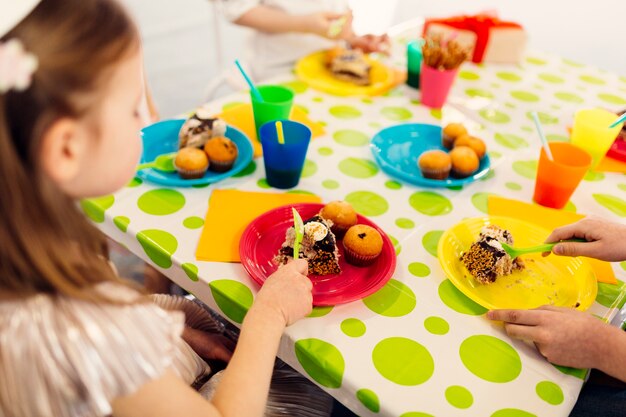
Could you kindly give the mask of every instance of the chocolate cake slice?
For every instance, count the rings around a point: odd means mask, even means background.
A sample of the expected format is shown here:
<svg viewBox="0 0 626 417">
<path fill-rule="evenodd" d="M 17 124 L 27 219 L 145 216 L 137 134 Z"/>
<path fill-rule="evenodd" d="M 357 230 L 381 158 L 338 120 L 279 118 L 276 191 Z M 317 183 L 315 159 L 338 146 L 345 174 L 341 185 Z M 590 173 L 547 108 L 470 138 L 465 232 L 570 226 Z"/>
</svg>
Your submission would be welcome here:
<svg viewBox="0 0 626 417">
<path fill-rule="evenodd" d="M 360 50 L 347 50 L 334 58 L 331 63 L 330 68 L 331 71 L 336 78 L 353 83 L 357 85 L 365 86 L 371 84 L 370 75 L 371 67 Z"/>
<path fill-rule="evenodd" d="M 513 245 L 513 238 L 510 232 L 495 225 L 484 226 L 481 231 L 478 240 L 471 245 L 470 249 L 462 254 L 461 260 L 464 264 L 472 276 L 479 282 L 485 284 L 495 282 L 498 277 L 511 274 L 515 270 L 520 270 L 524 269 L 524 262 L 519 258 L 512 259 L 504 250 L 501 243 Z"/>
<path fill-rule="evenodd" d="M 304 222 L 304 236 L 300 248 L 300 258 L 304 258 L 308 260 L 308 264 L 309 274 L 322 275 L 337 274 L 341 272 L 338 261 L 338 250 L 336 244 L 336 239 L 331 230 L 332 222 L 328 221 L 317 215 Z M 295 237 L 295 231 L 293 226 L 286 230 L 285 240 L 274 260 L 278 264 L 286 264 L 289 260 L 293 259 L 293 248 Z"/>
</svg>

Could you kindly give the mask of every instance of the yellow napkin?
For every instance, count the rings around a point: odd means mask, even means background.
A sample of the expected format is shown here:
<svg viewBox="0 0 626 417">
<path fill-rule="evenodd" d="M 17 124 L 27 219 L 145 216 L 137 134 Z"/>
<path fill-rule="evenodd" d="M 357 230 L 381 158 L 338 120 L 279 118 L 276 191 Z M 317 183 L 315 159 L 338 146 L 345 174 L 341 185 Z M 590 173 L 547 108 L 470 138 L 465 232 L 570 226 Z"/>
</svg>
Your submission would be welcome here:
<svg viewBox="0 0 626 417">
<path fill-rule="evenodd" d="M 222 119 L 228 124 L 240 130 L 248 136 L 253 146 L 255 158 L 263 155 L 260 141 L 257 138 L 255 123 L 251 104 L 242 104 L 228 109 L 216 116 Z M 292 109 L 290 120 L 296 121 L 305 125 L 311 129 L 313 139 L 326 133 L 320 124 L 309 119 L 306 113 L 296 105 Z"/>
<path fill-rule="evenodd" d="M 312 195 L 298 194 L 249 192 L 233 190 L 214 190 L 211 195 L 203 229 L 196 251 L 196 259 L 200 261 L 231 262 L 240 262 L 239 251 L 239 241 L 246 227 L 258 216 L 274 208 L 286 205 L 300 203 L 320 203 L 322 198 Z"/>
<path fill-rule="evenodd" d="M 536 224 L 550 230 L 575 222 L 585 217 L 584 215 L 566 211 L 547 208 L 534 204 L 530 204 L 515 200 L 508 199 L 495 196 L 488 197 L 488 211 L 490 215 L 503 216 L 519 219 L 527 222 Z M 590 258 L 583 258 L 589 261 L 596 275 L 597 281 L 616 285 L 617 281 L 610 263 Z"/>
</svg>

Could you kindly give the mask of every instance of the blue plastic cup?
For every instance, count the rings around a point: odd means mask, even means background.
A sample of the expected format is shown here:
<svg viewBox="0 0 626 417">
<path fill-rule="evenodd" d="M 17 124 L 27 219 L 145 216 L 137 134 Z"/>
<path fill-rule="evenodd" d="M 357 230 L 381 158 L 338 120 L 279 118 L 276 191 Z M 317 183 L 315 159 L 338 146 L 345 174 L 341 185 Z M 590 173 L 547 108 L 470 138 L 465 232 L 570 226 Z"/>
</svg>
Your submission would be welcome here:
<svg viewBox="0 0 626 417">
<path fill-rule="evenodd" d="M 281 120 L 283 127 L 284 139 L 284 144 L 278 143 L 278 136 L 276 128 L 276 121 L 268 122 L 261 126 L 259 133 L 263 152 L 263 156 L 267 183 L 274 188 L 285 189 L 295 187 L 299 182 L 311 137 L 311 130 L 305 125 L 294 121 L 286 120 Z"/>
</svg>

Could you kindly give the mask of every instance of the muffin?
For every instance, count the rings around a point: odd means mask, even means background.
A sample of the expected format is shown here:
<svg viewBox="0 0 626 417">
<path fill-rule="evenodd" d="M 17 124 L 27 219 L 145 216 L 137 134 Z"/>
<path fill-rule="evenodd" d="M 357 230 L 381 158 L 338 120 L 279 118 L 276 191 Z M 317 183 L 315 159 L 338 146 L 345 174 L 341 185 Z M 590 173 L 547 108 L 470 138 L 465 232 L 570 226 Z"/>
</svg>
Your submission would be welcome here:
<svg viewBox="0 0 626 417">
<path fill-rule="evenodd" d="M 443 146 L 447 149 L 452 149 L 455 141 L 458 137 L 462 135 L 467 134 L 467 130 L 462 124 L 458 123 L 449 123 L 442 131 L 442 142 Z"/>
<path fill-rule="evenodd" d="M 450 157 L 446 152 L 438 150 L 430 150 L 432 151 L 427 151 L 421 154 L 418 160 L 418 166 L 425 178 L 441 180 L 448 178 L 452 166 Z"/>
<path fill-rule="evenodd" d="M 353 207 L 349 203 L 342 201 L 334 201 L 325 205 L 320 212 L 321 217 L 332 222 L 331 231 L 339 238 L 343 237 L 348 229 L 357 223 L 357 214 Z"/>
<path fill-rule="evenodd" d="M 191 147 L 187 147 L 179 150 L 174 161 L 174 165 L 180 177 L 186 179 L 194 179 L 203 177 L 209 166 L 209 160 L 205 152 L 199 149 Z"/>
<path fill-rule="evenodd" d="M 346 261 L 351 264 L 357 266 L 366 266 L 372 264 L 378 257 L 382 251 L 383 243 L 382 237 L 377 230 L 367 225 L 358 224 L 349 228 L 345 235 L 343 240 L 344 254 Z"/>
<path fill-rule="evenodd" d="M 238 150 L 236 144 L 226 137 L 217 137 L 208 140 L 204 147 L 204 150 L 208 156 L 209 162 L 209 170 L 216 172 L 225 172 L 231 169 L 238 155 Z"/>
<path fill-rule="evenodd" d="M 465 146 L 456 146 L 450 153 L 452 168 L 452 173 L 455 177 L 462 178 L 468 177 L 477 171 L 479 167 L 479 159 L 476 153 L 472 148 Z"/>
<path fill-rule="evenodd" d="M 486 146 L 484 142 L 480 139 L 469 135 L 460 135 L 454 143 L 454 147 L 461 146 L 465 146 L 469 147 L 475 151 L 479 159 L 482 159 L 486 153 Z"/>
</svg>

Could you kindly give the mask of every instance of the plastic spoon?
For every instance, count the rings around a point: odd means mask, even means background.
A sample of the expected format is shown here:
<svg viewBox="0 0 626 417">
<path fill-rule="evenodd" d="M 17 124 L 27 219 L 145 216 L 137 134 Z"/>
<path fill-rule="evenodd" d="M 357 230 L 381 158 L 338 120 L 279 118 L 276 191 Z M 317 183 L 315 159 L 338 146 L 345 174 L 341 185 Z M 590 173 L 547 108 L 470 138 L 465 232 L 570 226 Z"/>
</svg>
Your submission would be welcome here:
<svg viewBox="0 0 626 417">
<path fill-rule="evenodd" d="M 303 238 L 304 230 L 303 222 L 301 217 L 297 211 L 293 207 L 292 209 L 294 224 L 295 236 L 293 250 L 293 260 L 297 260 L 299 257 L 300 244 Z"/>
<path fill-rule="evenodd" d="M 617 126 L 618 124 L 623 123 L 626 119 L 626 112 L 623 114 L 609 126 L 609 128 L 613 128 Z"/>
<path fill-rule="evenodd" d="M 139 171 L 144 169 L 151 168 L 161 171 L 166 172 L 175 172 L 176 170 L 173 163 L 177 153 L 175 151 L 174 153 L 164 154 L 158 156 L 154 161 L 141 164 L 137 166 L 136 170 Z"/>
<path fill-rule="evenodd" d="M 264 102 L 263 98 L 259 91 L 253 83 L 252 81 L 247 74 L 243 69 L 238 60 L 235 60 L 235 63 L 246 82 L 250 88 L 253 95 L 256 101 L 260 102 Z"/>
<path fill-rule="evenodd" d="M 533 253 L 550 252 L 555 245 L 560 243 L 567 242 L 588 242 L 584 239 L 572 239 L 570 240 L 565 240 L 558 242 L 544 244 L 525 248 L 515 248 L 505 243 L 501 243 L 504 250 L 510 257 L 514 259 L 522 255 Z"/>
</svg>

